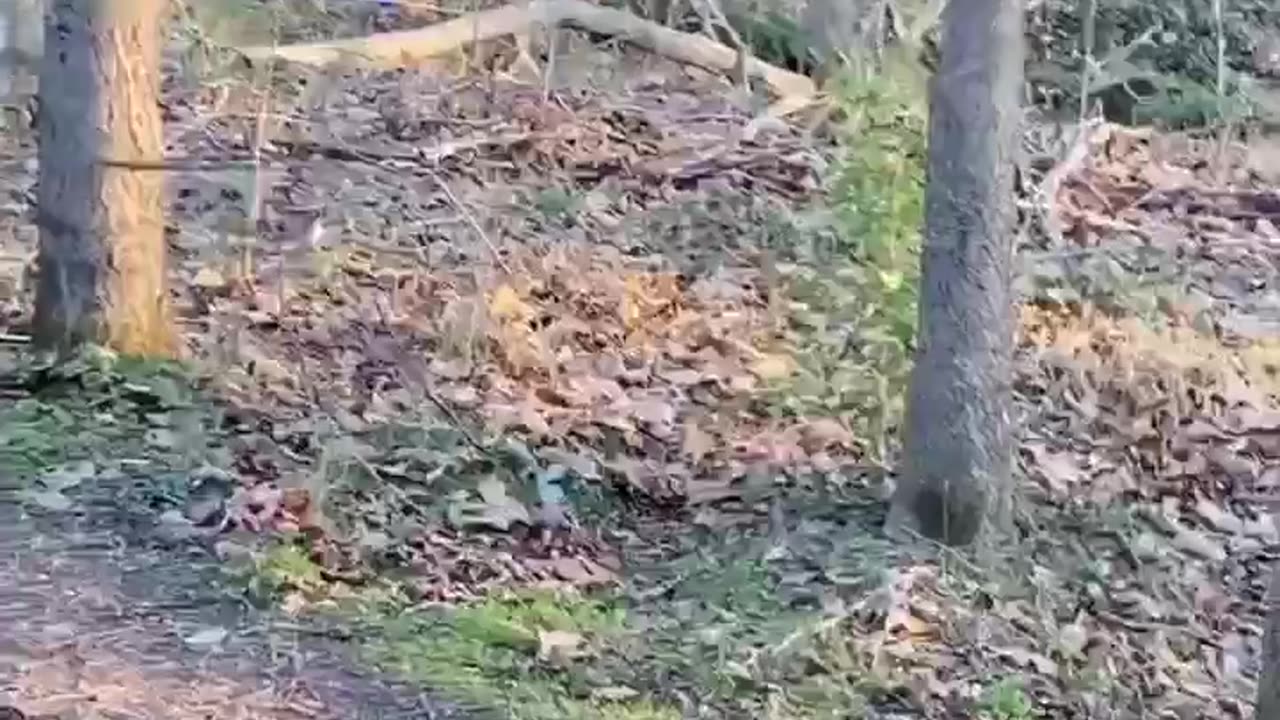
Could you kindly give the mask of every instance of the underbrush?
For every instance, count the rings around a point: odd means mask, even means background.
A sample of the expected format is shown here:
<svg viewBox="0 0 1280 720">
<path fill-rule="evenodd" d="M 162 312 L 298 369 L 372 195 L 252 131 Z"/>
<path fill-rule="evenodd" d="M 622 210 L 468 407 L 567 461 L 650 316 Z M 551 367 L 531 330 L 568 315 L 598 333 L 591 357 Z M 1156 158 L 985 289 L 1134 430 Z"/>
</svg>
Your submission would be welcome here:
<svg viewBox="0 0 1280 720">
<path fill-rule="evenodd" d="M 911 366 L 916 326 L 925 169 L 925 114 L 923 100 L 884 77 L 847 78 L 840 88 L 841 144 L 829 180 L 826 211 L 834 231 L 828 241 L 798 242 L 788 250 L 792 264 L 786 269 L 791 297 L 792 340 L 798 352 L 798 373 L 775 388 L 770 400 L 783 412 L 837 416 L 851 427 L 872 459 L 886 460 L 904 410 L 903 398 Z"/>
<path fill-rule="evenodd" d="M 182 471 L 207 462 L 213 449 L 207 444 L 207 432 L 216 419 L 213 409 L 200 401 L 192 376 L 176 364 L 135 361 L 95 348 L 87 348 L 79 357 L 56 366 L 28 363 L 13 379 L 20 379 L 32 392 L 0 409 L 0 475 L 20 484 L 40 483 L 42 476 L 71 463 L 118 466 L 124 457 L 138 466 L 150 462 L 166 471 Z"/>
</svg>

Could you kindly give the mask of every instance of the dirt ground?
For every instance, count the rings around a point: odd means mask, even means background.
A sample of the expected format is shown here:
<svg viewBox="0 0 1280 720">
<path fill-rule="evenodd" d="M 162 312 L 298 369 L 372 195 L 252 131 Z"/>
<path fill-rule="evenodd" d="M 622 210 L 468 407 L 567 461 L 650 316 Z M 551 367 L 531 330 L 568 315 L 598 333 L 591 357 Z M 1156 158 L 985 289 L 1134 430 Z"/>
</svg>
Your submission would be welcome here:
<svg viewBox="0 0 1280 720">
<path fill-rule="evenodd" d="M 0 621 L 6 630 L 0 642 L 0 703 L 19 707 L 30 716 L 86 719 L 199 718 L 292 719 L 315 718 L 448 718 L 464 716 L 417 691 L 372 675 L 353 661 L 346 646 L 324 639 L 322 628 L 301 626 L 247 605 L 222 580 L 211 555 L 196 548 L 181 550 L 158 547 L 153 518 L 139 517 L 117 503 L 117 488 L 103 481 L 79 498 L 81 510 L 69 516 L 36 518 L 23 512 L 24 502 L 6 488 L 0 510 Z"/>
</svg>

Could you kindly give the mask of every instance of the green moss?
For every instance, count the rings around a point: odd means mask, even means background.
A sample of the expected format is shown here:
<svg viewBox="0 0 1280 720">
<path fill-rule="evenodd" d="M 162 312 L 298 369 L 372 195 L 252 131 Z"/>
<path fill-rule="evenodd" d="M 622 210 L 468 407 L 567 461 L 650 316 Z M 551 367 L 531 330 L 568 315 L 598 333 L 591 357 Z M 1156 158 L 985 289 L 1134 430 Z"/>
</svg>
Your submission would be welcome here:
<svg viewBox="0 0 1280 720">
<path fill-rule="evenodd" d="M 93 440 L 81 433 L 81 419 L 59 405 L 28 398 L 0 410 L 0 476 L 21 481 L 31 479 L 49 467 L 85 454 L 85 441 Z"/>
<path fill-rule="evenodd" d="M 623 629 L 625 616 L 621 609 L 606 602 L 544 593 L 523 593 L 494 598 L 440 612 L 411 611 L 386 605 L 365 613 L 368 619 L 377 629 L 364 646 L 370 658 L 377 664 L 454 699 L 466 707 L 498 712 L 517 720 L 665 720 L 681 717 L 677 711 L 642 698 L 614 702 L 599 699 L 600 693 L 592 693 L 607 686 L 603 678 L 594 677 L 589 660 L 553 663 L 539 653 L 543 633 L 552 631 L 582 635 L 585 659 L 593 655 L 592 647 Z"/>
<path fill-rule="evenodd" d="M 1004 677 L 984 691 L 980 704 L 981 717 L 993 720 L 1024 720 L 1032 716 L 1034 709 L 1031 699 L 1024 690 L 1022 679 L 1015 677 Z"/>
<path fill-rule="evenodd" d="M 326 585 L 321 573 L 321 567 L 313 561 L 303 549 L 291 543 L 280 543 L 270 547 L 254 560 L 247 578 L 251 590 L 266 596 L 274 597 L 286 592 L 294 590 L 306 593 L 320 592 Z"/>
</svg>

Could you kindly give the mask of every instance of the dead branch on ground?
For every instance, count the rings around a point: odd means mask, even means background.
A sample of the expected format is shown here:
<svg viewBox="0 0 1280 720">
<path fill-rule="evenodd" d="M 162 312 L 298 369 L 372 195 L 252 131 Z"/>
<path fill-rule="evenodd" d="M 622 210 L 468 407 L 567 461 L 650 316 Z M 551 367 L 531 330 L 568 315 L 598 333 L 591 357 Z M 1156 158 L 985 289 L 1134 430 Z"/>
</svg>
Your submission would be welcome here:
<svg viewBox="0 0 1280 720">
<path fill-rule="evenodd" d="M 623 11 L 593 5 L 583 0 L 536 0 L 526 5 L 510 5 L 475 13 L 415 30 L 381 33 L 364 37 L 295 45 L 243 47 L 239 50 L 249 61 L 261 61 L 273 58 L 309 65 L 322 65 L 342 61 L 355 61 L 381 68 L 403 67 L 448 54 L 469 45 L 510 35 L 526 34 L 537 25 L 567 25 L 594 33 L 612 36 L 673 60 L 714 72 L 731 74 L 741 63 L 738 51 L 707 38 L 674 30 Z M 811 79 L 748 56 L 744 62 L 748 76 L 759 76 L 775 94 L 784 97 L 815 95 L 816 87 Z"/>
</svg>

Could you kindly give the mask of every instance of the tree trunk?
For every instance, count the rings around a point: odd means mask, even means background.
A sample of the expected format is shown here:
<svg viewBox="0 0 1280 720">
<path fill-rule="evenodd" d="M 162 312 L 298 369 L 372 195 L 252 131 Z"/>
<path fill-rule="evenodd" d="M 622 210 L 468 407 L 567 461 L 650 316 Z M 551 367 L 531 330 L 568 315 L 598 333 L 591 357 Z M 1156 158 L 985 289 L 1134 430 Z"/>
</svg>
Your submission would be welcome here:
<svg viewBox="0 0 1280 720">
<path fill-rule="evenodd" d="M 1254 720 L 1280 720 L 1280 566 L 1273 564 L 1271 582 L 1264 600 L 1266 611 L 1266 624 L 1261 649 L 1261 659 L 1262 667 L 1258 680 Z M 1272 522 L 1280 529 L 1280 515 L 1276 514 L 1277 510 L 1273 509 Z"/>
<path fill-rule="evenodd" d="M 159 107 L 161 26 L 166 0 L 54 0 L 48 17 L 40 82 L 38 223 L 40 227 L 37 291 L 32 338 L 39 348 L 65 351 L 86 343 L 101 344 L 125 355 L 170 357 L 177 350 L 167 294 L 162 174 L 130 169 L 123 164 L 160 161 L 163 154 L 162 122 Z"/>
<path fill-rule="evenodd" d="M 34 85 L 34 73 L 41 50 L 43 26 L 41 0 L 6 0 L 0 3 L 0 78 L 0 106 L 4 106 L 5 112 L 0 115 L 0 130 L 11 131 L 21 128 L 11 127 L 20 114 L 15 112 L 24 102 L 24 97 Z"/>
<path fill-rule="evenodd" d="M 929 155 L 920 301 L 919 347 L 911 380 L 904 445 L 905 465 L 889 513 L 889 529 L 911 528 L 926 537 L 959 546 L 974 541 L 988 516 L 1000 523 L 1008 518 L 1008 485 L 1012 462 L 1012 438 L 1010 424 L 1011 370 L 1015 323 L 1011 283 L 1014 224 L 1014 174 L 1019 127 L 1023 63 L 1022 2 L 1018 0 L 950 0 L 944 13 L 940 66 L 930 85 Z"/>
</svg>

